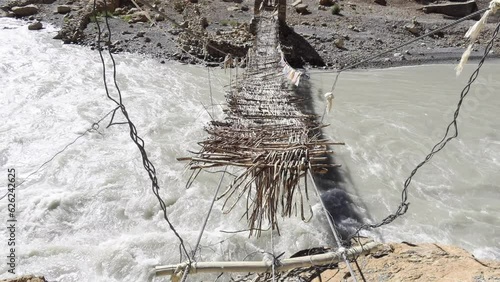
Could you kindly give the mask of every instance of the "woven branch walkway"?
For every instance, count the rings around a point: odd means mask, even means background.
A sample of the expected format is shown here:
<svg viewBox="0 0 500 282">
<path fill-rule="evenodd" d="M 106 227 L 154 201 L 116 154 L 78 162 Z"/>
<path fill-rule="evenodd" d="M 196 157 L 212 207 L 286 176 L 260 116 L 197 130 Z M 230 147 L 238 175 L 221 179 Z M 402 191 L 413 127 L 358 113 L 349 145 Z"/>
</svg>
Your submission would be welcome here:
<svg viewBox="0 0 500 282">
<path fill-rule="evenodd" d="M 318 116 L 305 114 L 300 111 L 300 105 L 303 101 L 290 90 L 283 72 L 283 67 L 280 62 L 282 53 L 278 48 L 279 34 L 279 22 L 268 12 L 263 12 L 257 19 L 257 35 L 253 48 L 248 52 L 246 72 L 234 82 L 226 96 L 228 107 L 225 119 L 221 121 L 213 121 L 205 128 L 210 137 L 199 143 L 203 149 L 194 157 L 179 159 L 190 161 L 189 166 L 195 170 L 223 166 L 244 167 L 243 172 L 238 175 L 227 189 L 219 198 L 225 198 L 224 207 L 228 213 L 242 197 L 246 204 L 247 211 L 245 215 L 248 221 L 250 233 L 259 236 L 262 229 L 270 226 L 278 230 L 277 215 L 286 216 L 299 215 L 305 221 L 305 208 L 309 208 L 306 173 L 308 169 L 318 172 L 325 172 L 327 168 L 337 166 L 326 162 L 328 154 L 332 153 L 327 146 L 342 143 L 332 143 L 325 139 L 320 139 L 320 128 L 325 127 L 318 120 Z M 303 177 L 303 186 L 299 183 Z"/>
</svg>

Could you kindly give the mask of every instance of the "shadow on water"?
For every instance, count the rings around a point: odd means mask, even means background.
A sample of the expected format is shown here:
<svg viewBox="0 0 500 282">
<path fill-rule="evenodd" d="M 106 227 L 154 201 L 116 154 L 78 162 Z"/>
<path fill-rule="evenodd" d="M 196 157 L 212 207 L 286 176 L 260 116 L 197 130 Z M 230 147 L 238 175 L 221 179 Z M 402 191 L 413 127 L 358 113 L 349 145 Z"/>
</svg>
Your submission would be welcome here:
<svg viewBox="0 0 500 282">
<path fill-rule="evenodd" d="M 362 218 L 356 208 L 356 205 L 350 196 L 347 192 L 348 185 L 352 182 L 349 170 L 344 168 L 329 168 L 326 173 L 318 173 L 314 174 L 315 182 L 319 190 L 327 208 L 337 226 L 341 237 L 345 239 L 357 229 L 363 222 Z M 309 79 L 305 79 L 300 82 L 299 87 L 295 87 L 295 93 L 304 100 L 301 106 L 301 110 L 307 114 L 316 114 L 314 108 L 312 96 L 312 88 Z M 333 155 L 329 155 L 325 163 L 333 164 L 337 163 Z M 320 129 L 318 133 L 322 138 L 327 138 Z M 330 149 L 336 150 L 338 147 Z"/>
</svg>

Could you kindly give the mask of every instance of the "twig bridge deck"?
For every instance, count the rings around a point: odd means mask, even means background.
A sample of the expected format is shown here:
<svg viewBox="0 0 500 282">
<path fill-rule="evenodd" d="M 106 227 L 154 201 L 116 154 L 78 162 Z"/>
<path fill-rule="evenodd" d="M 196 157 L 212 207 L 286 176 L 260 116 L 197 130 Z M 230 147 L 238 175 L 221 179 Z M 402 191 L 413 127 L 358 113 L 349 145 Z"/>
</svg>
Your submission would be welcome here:
<svg viewBox="0 0 500 282">
<path fill-rule="evenodd" d="M 225 198 L 224 207 L 230 211 L 241 198 L 245 198 L 247 211 L 245 214 L 248 220 L 250 232 L 259 235 L 264 223 L 268 224 L 274 229 L 278 229 L 277 216 L 290 216 L 295 213 L 300 215 L 305 221 L 304 211 L 308 198 L 306 174 L 308 169 L 315 171 L 322 171 L 338 165 L 328 164 L 326 155 L 332 153 L 327 146 L 337 144 L 321 138 L 319 129 L 325 126 L 318 121 L 318 116 L 304 113 L 300 110 L 301 99 L 290 89 L 283 73 L 282 54 L 278 47 L 279 37 L 279 22 L 268 13 L 264 12 L 257 17 L 257 34 L 254 45 L 249 51 L 247 57 L 247 67 L 244 73 L 233 82 L 226 96 L 228 106 L 225 119 L 221 121 L 212 121 L 206 129 L 210 136 L 204 141 L 199 143 L 202 148 L 196 157 L 182 158 L 178 160 L 189 160 L 191 169 L 197 170 L 228 165 L 244 168 L 219 198 Z M 300 186 L 300 178 L 304 178 L 304 186 Z"/>
</svg>

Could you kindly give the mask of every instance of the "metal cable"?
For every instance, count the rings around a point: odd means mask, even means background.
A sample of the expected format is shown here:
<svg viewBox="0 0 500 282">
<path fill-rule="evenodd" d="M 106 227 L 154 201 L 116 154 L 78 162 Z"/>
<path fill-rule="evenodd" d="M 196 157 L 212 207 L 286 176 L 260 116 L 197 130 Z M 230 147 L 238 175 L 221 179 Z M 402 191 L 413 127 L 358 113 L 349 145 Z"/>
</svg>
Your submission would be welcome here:
<svg viewBox="0 0 500 282">
<path fill-rule="evenodd" d="M 113 79 L 114 85 L 118 93 L 118 101 L 112 97 L 110 95 L 107 84 L 106 77 L 106 67 L 101 48 L 101 30 L 96 11 L 96 0 L 93 0 L 93 12 L 98 30 L 97 47 L 101 60 L 103 68 L 103 81 L 107 97 L 116 103 L 121 111 L 126 120 L 126 123 L 129 127 L 130 136 L 132 140 L 138 148 L 141 154 L 144 168 L 145 168 L 151 181 L 151 185 L 153 192 L 157 199 L 163 212 L 163 215 L 168 225 L 180 242 L 180 245 L 184 253 L 188 256 L 188 260 L 190 260 L 182 238 L 176 230 L 168 218 L 165 203 L 159 194 L 159 188 L 155 167 L 148 158 L 147 153 L 144 147 L 144 140 L 138 136 L 137 130 L 129 116 L 125 106 L 122 102 L 121 92 L 118 86 L 116 78 L 116 64 L 111 51 L 108 47 L 108 52 L 113 64 Z M 108 20 L 107 11 L 104 16 L 108 35 L 107 42 L 111 42 L 111 31 Z M 107 7 L 106 0 L 104 0 L 104 6 Z M 111 121 L 109 125 L 114 125 Z"/>
<path fill-rule="evenodd" d="M 335 239 L 338 246 L 339 251 L 343 249 L 344 249 L 344 247 L 341 241 L 337 232 L 333 218 L 329 212 L 328 211 L 325 204 L 322 199 L 317 186 L 315 182 L 315 180 L 312 174 L 312 168 L 310 163 L 308 164 L 309 170 L 308 168 L 308 173 L 311 179 L 311 181 L 314 187 L 326 216 L 330 227 Z M 357 280 L 355 274 L 345 253 L 343 250 L 342 255 L 342 256 L 349 270 L 354 281 L 357 282 Z"/>
<path fill-rule="evenodd" d="M 227 166 L 226 166 L 222 175 L 219 181 L 219 183 L 215 192 L 211 203 L 206 217 L 204 221 L 198 237 L 192 255 L 192 260 L 196 262 L 195 256 L 200 244 L 207 223 L 213 209 L 214 204 L 217 199 L 218 194 L 224 178 L 225 174 L 226 174 Z M 186 268 L 183 274 L 181 281 L 182 282 L 186 281 L 186 280 L 191 268 L 191 263 L 189 263 Z"/>
<path fill-rule="evenodd" d="M 390 223 L 400 216 L 406 213 L 409 205 L 408 198 L 408 194 L 407 190 L 411 182 L 413 177 L 422 166 L 429 162 L 432 157 L 446 146 L 449 141 L 458 137 L 458 118 L 463 101 L 466 96 L 469 92 L 472 84 L 478 77 L 480 69 L 493 46 L 494 41 L 498 35 L 500 28 L 500 23 L 498 23 L 493 33 L 492 37 L 485 47 L 484 53 L 479 62 L 477 67 L 471 75 L 466 86 L 463 89 L 460 94 L 460 98 L 454 113 L 453 119 L 447 127 L 443 138 L 436 144 L 434 146 L 431 151 L 422 162 L 418 164 L 404 183 L 404 187 L 401 194 L 401 202 L 396 211 L 385 218 L 380 222 L 375 224 L 365 224 L 358 228 L 353 234 L 348 237 L 349 240 L 358 235 L 361 230 L 371 228 L 376 228 Z M 451 127 L 455 131 L 449 136 Z"/>
<path fill-rule="evenodd" d="M 97 131 L 98 128 L 99 130 L 99 123 L 100 123 L 107 117 L 116 110 L 116 108 L 110 111 L 99 120 L 98 121 L 93 123 L 92 126 L 79 135 L 72 141 L 66 145 L 49 159 L 39 166 L 36 170 L 32 172 L 18 184 L 16 184 L 17 189 L 19 187 L 33 175 L 37 173 L 39 171 L 46 165 L 55 159 L 58 155 L 62 153 L 66 150 L 72 145 L 79 139 L 88 133 L 94 130 Z M 8 191 L 4 196 L 0 197 L 0 201 L 1 200 L 8 195 Z"/>
</svg>

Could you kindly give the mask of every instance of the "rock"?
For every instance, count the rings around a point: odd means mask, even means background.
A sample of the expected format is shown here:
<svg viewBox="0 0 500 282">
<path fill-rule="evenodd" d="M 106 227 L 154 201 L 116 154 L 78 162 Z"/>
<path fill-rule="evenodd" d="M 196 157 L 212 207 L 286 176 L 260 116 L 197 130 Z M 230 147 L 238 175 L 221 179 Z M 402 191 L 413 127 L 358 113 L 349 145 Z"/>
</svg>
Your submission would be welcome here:
<svg viewBox="0 0 500 282">
<path fill-rule="evenodd" d="M 183 22 L 179 25 L 181 28 L 188 28 L 189 24 L 189 22 L 187 21 L 185 21 Z"/>
<path fill-rule="evenodd" d="M 144 31 L 139 31 L 138 33 L 137 31 L 136 37 L 144 37 L 145 33 Z"/>
<path fill-rule="evenodd" d="M 128 14 L 133 14 L 141 11 L 139 10 L 141 9 L 135 8 L 131 8 L 128 12 Z"/>
<path fill-rule="evenodd" d="M 177 35 L 181 33 L 183 31 L 179 29 L 172 29 L 168 31 L 169 33 L 173 35 Z"/>
<path fill-rule="evenodd" d="M 17 16 L 21 17 L 33 15 L 37 13 L 38 13 L 38 7 L 34 5 L 25 5 L 27 6 L 19 7 L 14 7 L 11 9 L 13 13 Z"/>
<path fill-rule="evenodd" d="M 144 40 L 147 44 L 148 43 L 152 41 L 151 40 L 149 37 L 145 37 Z"/>
<path fill-rule="evenodd" d="M 206 17 L 202 17 L 199 22 L 200 26 L 202 26 L 202 28 L 204 28 L 208 27 L 209 24 L 207 19 Z"/>
<path fill-rule="evenodd" d="M 360 32 L 360 29 L 358 27 L 351 25 L 350 26 L 349 24 L 348 29 L 350 29 L 356 32 Z"/>
<path fill-rule="evenodd" d="M 420 34 L 421 28 L 419 24 L 415 22 L 413 22 L 413 23 L 405 25 L 404 28 L 410 32 L 414 35 L 418 36 Z"/>
<path fill-rule="evenodd" d="M 319 4 L 325 6 L 331 6 L 335 4 L 335 1 L 333 0 L 319 0 Z"/>
<path fill-rule="evenodd" d="M 37 21 L 37 22 L 32 23 L 28 25 L 28 29 L 31 30 L 39 30 L 43 28 L 43 26 L 41 22 Z"/>
<path fill-rule="evenodd" d="M 65 5 L 60 5 L 56 8 L 57 13 L 61 14 L 65 14 L 70 12 L 71 10 L 71 6 Z"/>
<path fill-rule="evenodd" d="M 307 10 L 308 6 L 307 4 L 298 4 L 295 8 L 297 13 L 304 14 L 306 14 L 310 12 Z"/>
<path fill-rule="evenodd" d="M 468 15 L 479 10 L 475 0 L 466 2 L 460 3 L 451 3 L 437 4 L 427 5 L 421 9 L 426 13 L 437 13 L 442 14 L 453 17 L 460 18 Z M 480 15 L 477 15 L 475 19 L 479 19 Z"/>
<path fill-rule="evenodd" d="M 165 17 L 163 15 L 159 14 L 155 14 L 154 18 L 156 22 L 157 21 L 164 21 L 165 19 Z"/>
<path fill-rule="evenodd" d="M 138 12 L 133 14 L 132 13 L 132 18 L 127 22 L 129 23 L 146 22 L 148 21 L 148 19 L 145 12 Z"/>
<path fill-rule="evenodd" d="M 386 0 L 374 0 L 375 3 L 383 6 L 386 6 L 387 4 Z"/>
<path fill-rule="evenodd" d="M 292 7 L 296 7 L 297 5 L 302 4 L 302 0 L 296 0 L 296 1 L 292 3 Z"/>
<path fill-rule="evenodd" d="M 242 5 L 244 6 L 241 6 L 240 10 L 241 8 L 241 11 L 249 11 L 249 7 L 246 5 Z"/>
<path fill-rule="evenodd" d="M 238 11 L 240 11 L 240 8 L 237 6 L 231 6 L 227 8 L 227 11 L 233 12 Z"/>
<path fill-rule="evenodd" d="M 334 43 L 337 48 L 342 49 L 344 48 L 344 40 L 342 38 L 338 38 L 334 40 Z"/>
<path fill-rule="evenodd" d="M 27 275 L 23 275 L 18 277 L 5 279 L 0 280 L 2 282 L 47 282 L 47 280 L 42 276 Z"/>
<path fill-rule="evenodd" d="M 456 247 L 434 244 L 420 244 L 414 247 L 403 244 L 390 244 L 379 256 L 368 255 L 364 257 L 362 270 L 363 270 L 365 281 L 384 281 L 388 282 L 405 281 L 411 282 L 416 281 L 497 281 L 500 276 L 500 262 L 496 261 L 484 261 L 475 259 L 472 255 Z M 346 281 L 341 271 L 339 274 L 339 269 L 345 269 L 345 263 L 340 262 L 337 267 L 322 272 L 318 278 L 317 272 L 311 282 L 327 281 L 334 282 Z M 384 62 L 390 65 L 391 59 L 385 58 Z"/>
<path fill-rule="evenodd" d="M 126 8 L 119 7 L 121 8 L 116 8 L 114 11 L 114 15 L 123 15 L 127 14 L 127 12 Z"/>
<path fill-rule="evenodd" d="M 194 3 L 194 4 L 198 3 L 198 0 L 189 0 L 190 3 Z"/>
</svg>

